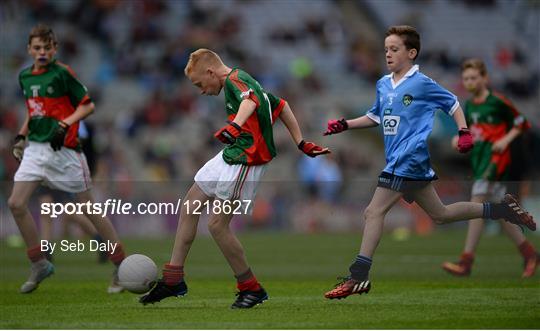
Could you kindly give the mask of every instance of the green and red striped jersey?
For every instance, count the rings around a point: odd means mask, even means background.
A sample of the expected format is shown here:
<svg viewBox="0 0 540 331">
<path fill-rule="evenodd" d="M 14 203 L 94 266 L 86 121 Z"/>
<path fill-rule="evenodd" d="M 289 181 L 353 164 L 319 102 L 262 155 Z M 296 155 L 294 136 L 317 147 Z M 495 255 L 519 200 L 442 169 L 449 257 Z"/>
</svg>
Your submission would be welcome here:
<svg viewBox="0 0 540 331">
<path fill-rule="evenodd" d="M 470 99 L 465 102 L 465 111 L 466 119 L 474 139 L 474 147 L 471 154 L 471 160 L 473 171 L 473 175 L 475 179 L 484 179 L 492 181 L 503 180 L 507 179 L 511 157 L 509 148 L 502 153 L 494 153 L 492 150 L 492 144 L 505 136 L 513 127 L 517 127 L 523 130 L 530 128 L 529 122 L 524 118 L 507 98 L 496 92 L 491 91 L 483 103 L 477 103 Z"/>
<path fill-rule="evenodd" d="M 58 121 L 63 120 L 74 112 L 79 105 L 90 102 L 86 87 L 76 78 L 75 74 L 70 67 L 53 59 L 45 68 L 33 72 L 33 66 L 23 69 L 19 75 L 19 82 L 25 98 L 29 116 L 29 121 L 28 125 L 29 131 L 28 139 L 31 141 L 42 142 L 49 142 L 58 125 Z M 65 139 L 64 146 L 70 148 L 79 148 L 78 135 L 78 129 L 79 123 L 77 122 L 70 126 Z"/>
<path fill-rule="evenodd" d="M 228 120 L 233 121 L 239 109 L 240 103 L 245 99 L 252 99 L 256 104 L 256 109 L 242 127 L 242 131 L 235 143 L 225 148 L 223 152 L 223 158 L 226 163 L 232 164 L 260 165 L 270 162 L 276 155 L 276 149 L 274 143 L 272 125 L 280 114 L 285 104 L 284 100 L 264 91 L 260 84 L 245 71 L 235 68 L 229 74 L 226 79 L 224 85 L 225 103 Z"/>
</svg>

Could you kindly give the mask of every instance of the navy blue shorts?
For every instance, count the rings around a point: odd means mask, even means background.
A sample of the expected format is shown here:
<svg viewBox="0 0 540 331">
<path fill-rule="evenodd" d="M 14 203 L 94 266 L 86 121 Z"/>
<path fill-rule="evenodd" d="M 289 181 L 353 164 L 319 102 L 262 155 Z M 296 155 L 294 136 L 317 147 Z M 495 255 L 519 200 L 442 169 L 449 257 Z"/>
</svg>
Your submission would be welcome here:
<svg viewBox="0 0 540 331">
<path fill-rule="evenodd" d="M 394 191 L 403 193 L 403 198 L 406 202 L 410 203 L 414 202 L 414 198 L 413 198 L 411 193 L 426 186 L 432 181 L 437 179 L 437 175 L 430 179 L 414 179 L 400 176 L 392 174 L 386 172 L 382 172 L 379 176 L 378 181 L 378 187 L 386 188 Z"/>
</svg>

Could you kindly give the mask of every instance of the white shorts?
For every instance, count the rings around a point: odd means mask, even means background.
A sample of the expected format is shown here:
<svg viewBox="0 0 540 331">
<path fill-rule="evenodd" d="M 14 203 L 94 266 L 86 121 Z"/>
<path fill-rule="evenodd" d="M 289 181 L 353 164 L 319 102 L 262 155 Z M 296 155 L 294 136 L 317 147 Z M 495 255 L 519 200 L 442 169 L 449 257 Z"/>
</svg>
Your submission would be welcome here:
<svg viewBox="0 0 540 331">
<path fill-rule="evenodd" d="M 91 188 L 91 178 L 85 155 L 72 149 L 62 147 L 61 150 L 55 152 L 51 147 L 49 143 L 45 143 L 30 141 L 28 146 L 24 151 L 23 159 L 14 177 L 15 182 L 27 181 L 32 182 L 38 181 L 51 188 L 71 193 L 77 193 L 86 191 Z"/>
<path fill-rule="evenodd" d="M 239 164 L 231 165 L 226 163 L 223 159 L 222 155 L 223 151 L 221 151 L 213 158 L 206 163 L 197 173 L 194 178 L 195 181 L 199 187 L 207 196 L 231 201 L 240 200 L 247 208 L 247 214 L 251 214 L 251 212 L 259 182 L 266 170 L 267 164 L 262 165 L 250 166 Z"/>
<path fill-rule="evenodd" d="M 506 186 L 500 182 L 484 180 L 483 178 L 479 180 L 475 180 L 473 184 L 471 194 L 472 196 L 485 195 L 487 201 L 499 202 L 503 199 L 506 192 Z"/>
</svg>

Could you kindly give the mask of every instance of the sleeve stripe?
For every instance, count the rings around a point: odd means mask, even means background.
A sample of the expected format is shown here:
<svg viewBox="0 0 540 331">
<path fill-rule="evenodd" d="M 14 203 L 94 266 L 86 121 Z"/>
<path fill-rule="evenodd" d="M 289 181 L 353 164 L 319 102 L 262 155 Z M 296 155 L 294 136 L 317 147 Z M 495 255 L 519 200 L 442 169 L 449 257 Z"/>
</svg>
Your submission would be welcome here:
<svg viewBox="0 0 540 331">
<path fill-rule="evenodd" d="M 448 114 L 451 116 L 453 115 L 458 108 L 460 106 L 459 101 L 456 100 L 456 101 L 450 110 Z"/>
<path fill-rule="evenodd" d="M 278 117 L 279 117 L 285 105 L 286 101 L 282 99 L 280 99 L 280 101 L 278 105 L 273 111 L 273 120 Z"/>
<path fill-rule="evenodd" d="M 92 101 L 88 95 L 85 95 L 79 103 L 76 108 L 78 108 L 80 105 L 90 103 Z"/>
<path fill-rule="evenodd" d="M 250 90 L 246 84 L 238 78 L 238 70 L 236 70 L 236 71 L 228 77 L 232 84 L 242 92 L 247 92 Z M 249 93 L 249 98 L 253 100 L 256 104 L 258 108 L 260 104 L 258 97 L 252 92 Z"/>
<path fill-rule="evenodd" d="M 367 111 L 366 116 L 378 124 L 380 124 L 380 117 L 370 112 L 368 112 Z"/>
</svg>

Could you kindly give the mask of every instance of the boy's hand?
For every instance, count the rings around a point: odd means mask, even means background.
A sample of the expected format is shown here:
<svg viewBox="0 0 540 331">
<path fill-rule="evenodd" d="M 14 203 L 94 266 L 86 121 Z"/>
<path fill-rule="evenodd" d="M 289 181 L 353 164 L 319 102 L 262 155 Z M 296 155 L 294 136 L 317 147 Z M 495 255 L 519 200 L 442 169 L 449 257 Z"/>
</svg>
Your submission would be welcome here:
<svg viewBox="0 0 540 331">
<path fill-rule="evenodd" d="M 237 124 L 231 121 L 227 121 L 228 125 L 225 126 L 219 130 L 214 134 L 215 137 L 223 143 L 228 144 L 233 144 L 241 133 L 241 127 Z"/>
<path fill-rule="evenodd" d="M 470 151 L 473 147 L 474 145 L 471 133 L 470 133 L 469 129 L 465 128 L 459 130 L 458 135 L 459 133 L 458 144 L 458 151 L 461 153 L 466 153 Z"/>
<path fill-rule="evenodd" d="M 16 160 L 20 163 L 22 160 L 24 152 L 25 145 L 25 141 L 26 137 L 20 134 L 15 137 L 13 146 L 12 147 L 12 154 Z"/>
<path fill-rule="evenodd" d="M 330 153 L 330 150 L 327 148 L 323 148 L 311 142 L 307 142 L 303 139 L 298 145 L 298 147 L 302 152 L 311 157 L 315 157 L 321 155 Z"/>
<path fill-rule="evenodd" d="M 348 125 L 346 119 L 342 118 L 338 120 L 329 120 L 327 124 L 327 129 L 325 133 L 322 135 L 330 135 L 339 133 L 344 131 L 348 129 Z"/>
<path fill-rule="evenodd" d="M 69 125 L 62 121 L 58 121 L 58 126 L 55 130 L 51 139 L 50 144 L 53 150 L 55 151 L 59 151 L 64 145 L 64 143 L 65 137 L 69 128 Z"/>
<path fill-rule="evenodd" d="M 493 143 L 492 147 L 492 151 L 495 153 L 502 153 L 507 149 L 509 144 L 506 139 L 502 138 Z"/>
</svg>

